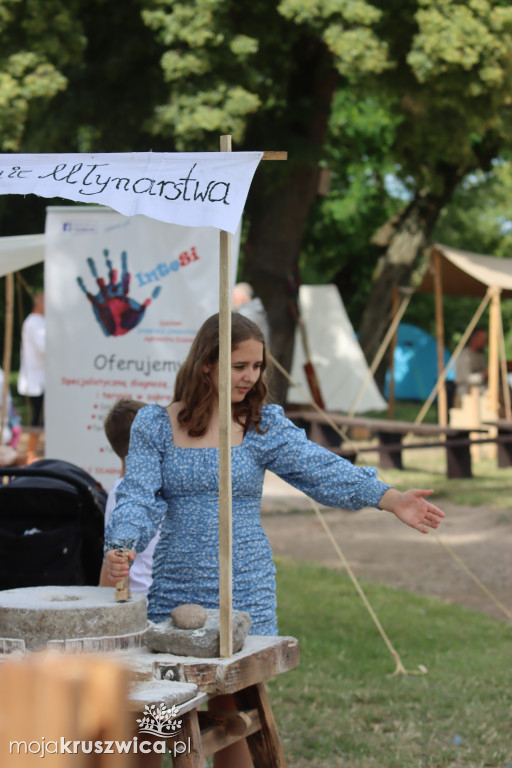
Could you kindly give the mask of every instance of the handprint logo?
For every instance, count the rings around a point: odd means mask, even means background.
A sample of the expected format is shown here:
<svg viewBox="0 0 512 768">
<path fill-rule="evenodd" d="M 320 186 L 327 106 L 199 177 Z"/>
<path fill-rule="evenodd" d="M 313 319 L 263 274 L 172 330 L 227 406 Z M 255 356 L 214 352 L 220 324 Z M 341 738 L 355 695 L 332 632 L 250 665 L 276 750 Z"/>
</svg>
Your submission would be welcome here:
<svg viewBox="0 0 512 768">
<path fill-rule="evenodd" d="M 120 336 L 126 334 L 138 325 L 141 321 L 149 304 L 159 295 L 162 287 L 158 286 L 153 290 L 151 297 L 147 299 L 141 304 L 128 296 L 131 276 L 127 266 L 127 254 L 124 250 L 121 254 L 121 277 L 118 281 L 118 273 L 109 257 L 109 252 L 106 248 L 103 252 L 108 270 L 109 280 L 108 284 L 98 274 L 95 262 L 91 257 L 86 260 L 99 289 L 98 293 L 94 295 L 88 291 L 81 276 L 77 278 L 78 285 L 91 303 L 95 317 L 106 336 Z"/>
</svg>

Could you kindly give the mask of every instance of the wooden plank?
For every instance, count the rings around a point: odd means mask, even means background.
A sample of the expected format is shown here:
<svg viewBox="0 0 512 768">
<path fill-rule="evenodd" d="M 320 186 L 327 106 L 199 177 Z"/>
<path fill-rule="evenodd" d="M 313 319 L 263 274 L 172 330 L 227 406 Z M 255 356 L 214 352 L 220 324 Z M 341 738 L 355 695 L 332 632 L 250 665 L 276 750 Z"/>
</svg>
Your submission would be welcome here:
<svg viewBox="0 0 512 768">
<path fill-rule="evenodd" d="M 232 632 L 232 493 L 231 470 L 231 430 L 232 418 L 231 395 L 231 236 L 228 232 L 220 231 L 219 315 L 219 597 L 220 619 L 220 653 L 222 657 L 229 657 L 233 655 Z M 231 136 L 220 136 L 220 150 L 226 152 L 231 152 Z"/>
<path fill-rule="evenodd" d="M 288 155 L 287 151 L 264 151 L 263 155 L 262 160 L 288 160 Z"/>
<path fill-rule="evenodd" d="M 406 434 L 431 436 L 457 434 L 460 430 L 456 427 L 444 427 L 440 425 L 432 424 L 418 424 L 411 422 L 406 422 L 382 419 L 359 417 L 350 417 L 340 414 L 328 412 L 328 416 L 333 422 L 339 426 L 356 427 L 363 427 L 375 432 L 386 432 L 405 435 Z M 289 412 L 290 419 L 301 419 L 312 424 L 317 423 L 325 423 L 325 419 L 322 415 L 315 412 L 297 411 Z M 479 431 L 472 428 L 468 431 Z"/>
<path fill-rule="evenodd" d="M 280 741 L 275 721 L 265 687 L 263 683 L 258 683 L 235 693 L 235 702 L 240 709 L 257 708 L 262 727 L 253 734 L 247 737 L 247 742 L 254 764 L 258 768 L 286 768 L 287 764 Z"/>
<path fill-rule="evenodd" d="M 182 705 L 192 700 L 195 700 L 199 690 L 195 684 L 173 682 L 165 680 L 151 680 L 147 681 L 137 681 L 131 688 L 128 699 L 128 708 L 132 711 L 143 712 L 145 707 L 154 704 L 163 703 L 168 709 L 175 705 L 181 710 Z"/>
<path fill-rule="evenodd" d="M 208 756 L 254 733 L 261 728 L 260 718 L 257 708 L 251 710 L 223 712 L 211 711 L 199 711 L 198 716 L 201 732 L 203 755 Z"/>
<path fill-rule="evenodd" d="M 249 636 L 245 642 L 244 649 L 228 659 L 221 658 L 213 659 L 200 659 L 193 657 L 182 657 L 170 654 L 158 654 L 153 663 L 154 677 L 198 684 L 199 690 L 212 694 L 222 694 L 233 693 L 242 688 L 278 675 L 299 666 L 300 650 L 298 641 L 292 637 L 267 637 Z"/>
</svg>

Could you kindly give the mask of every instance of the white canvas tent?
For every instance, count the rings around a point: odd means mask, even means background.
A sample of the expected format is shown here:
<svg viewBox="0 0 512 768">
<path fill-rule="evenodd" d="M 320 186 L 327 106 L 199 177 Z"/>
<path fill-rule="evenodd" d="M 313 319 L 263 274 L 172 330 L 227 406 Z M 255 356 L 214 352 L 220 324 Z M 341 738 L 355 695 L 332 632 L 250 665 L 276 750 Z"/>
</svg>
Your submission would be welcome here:
<svg viewBox="0 0 512 768">
<path fill-rule="evenodd" d="M 5 237 L 0 237 L 0 277 L 16 272 L 37 263 L 44 261 L 45 251 L 45 234 L 38 235 L 28 235 Z"/>
<path fill-rule="evenodd" d="M 340 294 L 335 285 L 301 286 L 299 292 L 299 304 L 308 339 L 312 362 L 319 382 L 321 393 L 327 409 L 331 411 L 351 412 L 356 403 L 356 413 L 385 410 L 387 405 L 369 371 L 367 363 L 343 304 Z M 305 354 L 300 333 L 297 329 L 294 350 L 291 377 L 301 387 L 290 385 L 287 399 L 290 404 L 305 404 L 310 402 L 307 380 L 304 372 Z"/>
</svg>

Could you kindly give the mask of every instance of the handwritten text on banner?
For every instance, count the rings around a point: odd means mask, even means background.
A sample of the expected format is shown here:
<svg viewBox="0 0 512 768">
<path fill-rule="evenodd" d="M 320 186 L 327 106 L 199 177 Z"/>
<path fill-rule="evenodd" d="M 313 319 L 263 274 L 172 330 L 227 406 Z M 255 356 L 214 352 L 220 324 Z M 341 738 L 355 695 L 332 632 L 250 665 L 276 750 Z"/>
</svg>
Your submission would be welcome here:
<svg viewBox="0 0 512 768">
<path fill-rule="evenodd" d="M 0 194 L 34 194 L 49 198 L 59 197 L 79 202 L 104 204 L 127 216 L 142 214 L 161 221 L 189 226 L 211 226 L 234 233 L 238 227 L 253 176 L 263 152 L 190 153 L 149 153 L 71 154 L 0 154 Z"/>
</svg>

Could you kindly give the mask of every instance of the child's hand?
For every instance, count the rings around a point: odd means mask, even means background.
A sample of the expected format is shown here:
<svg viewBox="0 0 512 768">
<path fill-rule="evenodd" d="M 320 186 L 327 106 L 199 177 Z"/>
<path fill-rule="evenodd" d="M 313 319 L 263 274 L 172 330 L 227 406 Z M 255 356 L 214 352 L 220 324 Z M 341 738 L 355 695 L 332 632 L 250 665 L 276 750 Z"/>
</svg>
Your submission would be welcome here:
<svg viewBox="0 0 512 768">
<path fill-rule="evenodd" d="M 433 490 L 428 490 L 412 489 L 403 493 L 390 488 L 383 496 L 379 503 L 379 508 L 389 510 L 400 520 L 407 525 L 414 528 L 422 533 L 428 533 L 428 528 L 436 529 L 445 516 L 444 512 L 423 497 L 433 494 Z"/>
<path fill-rule="evenodd" d="M 107 552 L 105 556 L 105 567 L 108 578 L 116 583 L 124 577 L 129 575 L 129 566 L 116 548 Z M 127 550 L 128 552 L 130 563 L 135 559 L 136 553 L 134 550 Z"/>
</svg>

